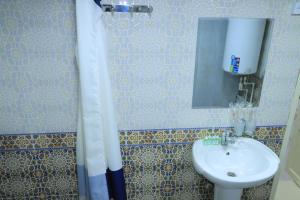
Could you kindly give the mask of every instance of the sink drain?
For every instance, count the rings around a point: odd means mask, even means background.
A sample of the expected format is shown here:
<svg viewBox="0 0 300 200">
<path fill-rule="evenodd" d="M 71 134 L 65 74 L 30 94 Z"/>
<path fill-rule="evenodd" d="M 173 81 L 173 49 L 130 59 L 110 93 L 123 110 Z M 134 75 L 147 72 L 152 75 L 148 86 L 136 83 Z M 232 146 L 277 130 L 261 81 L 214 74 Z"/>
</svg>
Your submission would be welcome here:
<svg viewBox="0 0 300 200">
<path fill-rule="evenodd" d="M 234 177 L 238 176 L 233 172 L 227 172 L 227 176 Z"/>
</svg>

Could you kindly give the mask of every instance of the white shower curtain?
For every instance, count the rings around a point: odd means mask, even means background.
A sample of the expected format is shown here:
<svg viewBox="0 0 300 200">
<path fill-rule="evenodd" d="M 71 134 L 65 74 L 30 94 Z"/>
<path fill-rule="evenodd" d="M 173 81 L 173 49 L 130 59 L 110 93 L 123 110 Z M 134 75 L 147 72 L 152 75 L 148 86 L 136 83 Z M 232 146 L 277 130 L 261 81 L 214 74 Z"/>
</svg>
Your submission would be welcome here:
<svg viewBox="0 0 300 200">
<path fill-rule="evenodd" d="M 80 199 L 104 200 L 109 198 L 120 199 L 126 199 L 119 140 L 114 114 L 106 55 L 105 32 L 102 20 L 102 9 L 92 0 L 76 0 L 77 39 L 78 40 L 77 57 L 79 71 L 80 87 L 77 139 L 77 165 Z"/>
</svg>

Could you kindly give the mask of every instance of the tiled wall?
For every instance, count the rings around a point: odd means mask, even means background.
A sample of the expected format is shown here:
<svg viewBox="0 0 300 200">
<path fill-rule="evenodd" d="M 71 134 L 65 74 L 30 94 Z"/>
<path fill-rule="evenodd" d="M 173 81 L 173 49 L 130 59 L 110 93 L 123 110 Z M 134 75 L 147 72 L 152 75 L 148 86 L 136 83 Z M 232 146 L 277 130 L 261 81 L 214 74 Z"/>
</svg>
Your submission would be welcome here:
<svg viewBox="0 0 300 200">
<path fill-rule="evenodd" d="M 138 129 L 229 126 L 228 109 L 192 109 L 192 99 L 197 30 L 197 21 L 199 17 L 265 17 L 274 19 L 274 27 L 266 69 L 258 117 L 258 125 L 286 124 L 290 100 L 294 89 L 299 67 L 300 18 L 296 16 L 291 16 L 291 8 L 294 0 L 187 0 L 135 0 L 135 3 L 150 4 L 155 8 L 151 17 L 143 14 L 135 14 L 132 18 L 127 14 L 113 14 L 105 13 L 103 17 L 107 31 L 109 64 L 116 114 L 118 121 L 118 127 L 123 130 Z M 0 89 L 0 133 L 23 133 L 76 131 L 77 95 L 77 77 L 75 61 L 76 28 L 75 17 L 75 0 L 48 0 L 42 1 L 30 0 L 22 1 L 13 0 L 9 1 L 0 1 L 0 47 L 1 51 L 0 60 Z"/>
<path fill-rule="evenodd" d="M 195 171 L 192 164 L 192 142 L 208 135 L 220 135 L 224 130 L 224 128 L 219 128 L 207 129 L 202 129 L 152 130 L 146 131 L 125 131 L 120 133 L 122 148 L 122 152 L 126 183 L 129 199 L 165 199 L 184 200 L 191 200 L 195 199 L 204 200 L 213 200 L 213 185 Z M 278 154 L 279 153 L 285 129 L 284 127 L 258 127 L 255 139 L 257 139 L 265 144 Z M 267 200 L 271 190 L 271 180 L 268 183 L 256 188 L 245 189 L 242 200 Z"/>
<path fill-rule="evenodd" d="M 291 9 L 295 0 L 134 0 L 135 3 L 148 4 L 153 5 L 153 12 L 150 18 L 147 14 L 134 14 L 133 16 L 115 13 L 112 17 L 111 13 L 104 13 L 104 20 L 108 31 L 109 67 L 111 73 L 113 94 L 120 130 L 165 128 L 230 126 L 229 114 L 228 109 L 207 108 L 199 109 L 192 109 L 192 99 L 195 63 L 198 17 L 240 17 L 269 18 L 273 19 L 274 25 L 271 36 L 270 46 L 266 62 L 265 74 L 257 118 L 257 125 L 285 125 L 288 118 L 290 101 L 294 91 L 300 65 L 299 57 L 300 53 L 300 17 L 291 15 Z"/>
<path fill-rule="evenodd" d="M 24 1 L 12 0 L 0 0 L 0 66 L 1 70 L 0 77 L 0 134 L 15 133 L 59 132 L 76 131 L 77 104 L 77 70 L 75 64 L 75 44 L 76 40 L 75 13 L 75 0 L 28 0 Z"/>
<path fill-rule="evenodd" d="M 75 150 L 75 143 L 76 137 L 75 133 L 50 133 L 52 134 L 16 135 L 0 135 L 0 200 L 33 199 L 78 199 L 76 169 Z"/>
<path fill-rule="evenodd" d="M 118 15 L 103 14 L 108 33 L 109 65 L 112 81 L 113 94 L 116 107 L 119 127 L 123 129 L 134 129 L 218 126 L 228 126 L 228 109 L 191 109 L 197 24 L 198 17 L 265 17 L 274 19 L 274 27 L 259 111 L 258 124 L 285 124 L 287 119 L 289 104 L 293 91 L 299 65 L 299 45 L 300 37 L 299 18 L 290 15 L 290 10 L 293 0 L 284 1 L 280 0 L 253 1 L 235 0 L 226 1 L 220 0 L 191 0 L 187 1 L 177 0 L 138 0 L 139 3 L 149 3 L 155 8 L 150 19 L 147 15 Z M 0 47 L 2 51 L 0 58 L 0 66 L 2 70 L 0 77 L 1 88 L 0 93 L 0 134 L 29 132 L 74 131 L 76 127 L 77 89 L 77 76 L 74 56 L 75 36 L 75 0 L 66 0 L 36 1 L 27 1 L 0 1 Z M 213 189 L 211 184 L 193 170 L 191 162 L 191 145 L 194 140 L 210 133 L 220 133 L 222 129 L 188 129 L 145 131 L 126 131 L 120 132 L 128 195 L 132 199 L 201 199 L 211 199 Z M 51 134 L 0 135 L 0 199 L 47 199 L 77 199 L 75 160 L 75 133 L 53 133 Z M 284 128 L 270 128 L 260 127 L 257 138 L 279 153 Z M 243 199 L 265 199 L 270 190 L 270 182 L 262 187 L 245 190 Z"/>
<path fill-rule="evenodd" d="M 192 165 L 191 152 L 192 142 L 208 135 L 219 135 L 223 132 L 224 128 L 204 128 L 202 129 L 177 129 L 126 131 L 120 131 L 121 148 L 124 168 L 127 192 L 129 200 L 138 200 L 143 199 L 148 200 L 163 199 L 186 200 L 213 200 L 213 185 L 202 176 L 196 173 Z M 78 197 L 77 186 L 75 152 L 75 143 L 76 137 L 75 133 L 52 133 L 50 134 L 18 135 L 4 135 L 0 136 L 0 199 L 23 199 L 23 197 L 30 199 L 75 199 Z M 278 154 L 280 149 L 285 128 L 278 125 L 278 127 L 258 127 L 255 138 L 267 145 Z M 256 188 L 246 189 L 243 195 L 243 200 L 266 200 L 269 195 L 271 187 L 271 180 L 268 183 Z"/>
</svg>

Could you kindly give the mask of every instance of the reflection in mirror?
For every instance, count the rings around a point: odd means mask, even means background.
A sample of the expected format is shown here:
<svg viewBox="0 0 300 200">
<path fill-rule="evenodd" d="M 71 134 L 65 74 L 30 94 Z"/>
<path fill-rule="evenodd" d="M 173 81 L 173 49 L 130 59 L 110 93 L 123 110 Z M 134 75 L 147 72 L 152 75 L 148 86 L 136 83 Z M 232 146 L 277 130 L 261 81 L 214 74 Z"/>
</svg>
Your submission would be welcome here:
<svg viewBox="0 0 300 200">
<path fill-rule="evenodd" d="M 198 26 L 196 52 L 193 97 L 192 108 L 217 108 L 228 107 L 231 102 L 246 101 L 258 107 L 262 85 L 269 47 L 272 23 L 272 19 L 248 18 L 199 18 Z"/>
</svg>

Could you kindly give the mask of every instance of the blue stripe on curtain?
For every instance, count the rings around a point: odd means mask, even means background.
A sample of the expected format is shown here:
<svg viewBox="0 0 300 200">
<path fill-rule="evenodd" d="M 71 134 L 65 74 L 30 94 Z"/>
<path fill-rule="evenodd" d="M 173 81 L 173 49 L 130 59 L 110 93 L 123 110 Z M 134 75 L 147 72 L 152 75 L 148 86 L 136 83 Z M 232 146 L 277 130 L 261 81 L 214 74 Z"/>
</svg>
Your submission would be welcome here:
<svg viewBox="0 0 300 200">
<path fill-rule="evenodd" d="M 127 200 L 126 193 L 125 183 L 123 170 L 122 167 L 120 170 L 112 171 L 109 169 L 107 169 L 106 174 L 107 183 L 108 183 L 109 198 L 113 198 L 115 200 Z"/>
<path fill-rule="evenodd" d="M 99 175 L 95 176 L 88 176 L 85 166 L 81 165 L 77 165 L 78 185 L 80 197 L 80 199 L 97 200 L 108 200 L 109 198 L 108 189 L 106 179 L 106 175 L 104 174 Z"/>
<path fill-rule="evenodd" d="M 101 2 L 100 4 L 101 0 L 94 0 L 95 3 L 100 7 L 101 7 Z"/>
</svg>

